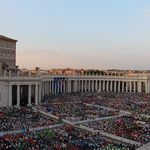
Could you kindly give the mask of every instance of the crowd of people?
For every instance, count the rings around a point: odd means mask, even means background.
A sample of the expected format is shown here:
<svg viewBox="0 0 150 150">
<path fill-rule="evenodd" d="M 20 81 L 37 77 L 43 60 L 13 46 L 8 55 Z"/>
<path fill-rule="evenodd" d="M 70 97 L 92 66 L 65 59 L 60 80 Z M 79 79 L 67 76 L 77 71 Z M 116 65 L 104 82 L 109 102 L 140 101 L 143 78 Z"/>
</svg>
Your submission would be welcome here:
<svg viewBox="0 0 150 150">
<path fill-rule="evenodd" d="M 145 144 L 150 142 L 150 125 L 146 126 L 147 125 L 140 124 L 140 122 L 136 119 L 134 117 L 124 116 L 123 117 L 115 118 L 107 120 L 97 121 L 83 123 L 82 125 L 92 128 L 92 129 L 102 131 L 115 135 L 128 139 Z"/>
<path fill-rule="evenodd" d="M 140 114 L 150 115 L 150 94 L 140 93 L 101 93 L 97 96 L 95 96 L 95 98 L 93 102 L 98 105 L 104 106 L 106 107 L 113 108 L 119 110 L 130 111 L 128 112 Z M 91 102 L 90 100 L 89 102 Z"/>
<path fill-rule="evenodd" d="M 42 116 L 40 113 L 36 112 L 34 112 L 31 108 L 23 107 L 19 108 L 21 109 L 16 108 L 12 108 L 8 107 L 9 108 L 1 108 L 0 111 L 0 132 L 16 130 L 26 129 L 39 127 L 52 125 L 55 124 L 56 121 L 51 119 L 52 118 L 45 117 L 47 116 Z"/>
<path fill-rule="evenodd" d="M 43 100 L 45 101 L 45 104 L 49 105 L 50 103 L 55 102 L 64 102 L 68 101 L 74 102 L 81 101 L 84 103 L 93 103 L 98 105 L 107 107 L 112 109 L 128 111 L 132 113 L 150 115 L 150 94 L 142 93 L 117 93 L 105 92 L 101 92 L 103 93 L 89 94 L 79 93 L 68 95 L 60 95 L 59 97 L 45 96 Z"/>
<path fill-rule="evenodd" d="M 55 120 L 41 114 L 37 111 L 31 107 L 11 108 L 12 107 L 4 108 L 0 108 L 0 149 L 13 150 L 19 149 L 22 150 L 86 150 L 135 150 L 135 146 L 131 145 L 125 145 L 121 142 L 117 142 L 103 137 L 98 133 L 88 132 L 84 130 L 79 130 L 81 123 L 77 124 L 78 128 L 71 126 L 66 125 L 62 127 L 58 127 L 53 129 L 47 129 L 39 131 L 36 131 L 35 128 L 41 127 L 45 127 L 51 125 L 55 125 L 59 123 L 64 119 L 68 120 L 74 123 L 76 122 L 84 121 L 81 126 L 85 126 L 95 130 L 101 131 L 135 141 L 140 143 L 143 145 L 150 142 L 150 95 L 146 94 L 124 93 L 103 93 L 95 94 L 77 93 L 73 94 L 53 96 L 45 95 L 42 101 L 41 105 L 33 106 L 39 110 L 43 111 L 58 117 L 60 120 Z M 1 132 L 17 130 L 21 130 L 23 129 L 32 129 L 34 130 L 27 130 L 21 134 L 5 135 L 2 136 Z M 124 114 L 122 117 L 114 118 L 114 116 L 119 115 L 121 111 L 128 112 L 132 114 L 128 116 Z M 105 120 L 94 121 L 99 118 L 103 118 Z"/>
<path fill-rule="evenodd" d="M 107 110 L 109 109 L 100 108 L 88 105 L 80 101 L 74 102 L 64 102 L 58 101 L 60 102 L 56 102 L 49 104 L 51 105 L 41 106 L 37 106 L 38 109 L 41 109 L 54 115 L 64 119 L 68 120 L 72 122 L 76 122 L 78 121 L 91 119 L 95 118 L 99 118 L 104 117 L 117 115 L 118 112 L 117 111 Z"/>
<path fill-rule="evenodd" d="M 135 146 L 127 145 L 110 140 L 103 137 L 98 134 L 93 134 L 86 131 L 83 131 L 79 129 L 75 128 L 71 126 L 65 126 L 51 130 L 47 129 L 40 131 L 25 133 L 27 134 L 8 135 L 4 137 L 0 137 L 0 149 L 11 150 L 42 150 L 40 149 L 47 150 L 135 150 Z"/>
</svg>

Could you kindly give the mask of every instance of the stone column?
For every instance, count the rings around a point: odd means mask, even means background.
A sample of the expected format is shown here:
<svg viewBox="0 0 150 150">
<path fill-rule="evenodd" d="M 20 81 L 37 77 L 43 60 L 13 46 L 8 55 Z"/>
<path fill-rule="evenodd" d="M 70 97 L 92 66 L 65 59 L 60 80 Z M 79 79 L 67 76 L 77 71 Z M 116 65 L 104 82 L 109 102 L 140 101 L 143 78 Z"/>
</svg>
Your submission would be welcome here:
<svg viewBox="0 0 150 150">
<path fill-rule="evenodd" d="M 77 89 L 76 80 L 74 80 L 73 87 L 73 91 L 76 92 L 77 92 Z"/>
<path fill-rule="evenodd" d="M 120 81 L 118 81 L 118 92 L 120 92 Z"/>
<path fill-rule="evenodd" d="M 99 80 L 99 91 L 101 92 L 102 91 L 101 84 L 101 80 Z"/>
<path fill-rule="evenodd" d="M 44 89 L 45 91 L 44 82 L 43 80 L 42 85 L 43 90 L 42 91 L 44 97 L 45 93 Z"/>
<path fill-rule="evenodd" d="M 111 79 L 110 84 L 110 90 L 112 93 L 113 86 L 112 88 L 113 84 L 113 81 Z"/>
<path fill-rule="evenodd" d="M 136 82 L 134 80 L 133 84 L 134 88 L 133 92 L 135 93 L 136 89 Z"/>
<path fill-rule="evenodd" d="M 63 83 L 63 92 L 66 93 L 66 80 L 64 80 Z"/>
<path fill-rule="evenodd" d="M 49 94 L 51 94 L 51 79 L 49 82 Z"/>
<path fill-rule="evenodd" d="M 39 103 L 41 103 L 41 84 L 39 84 Z"/>
<path fill-rule="evenodd" d="M 86 87 L 87 82 L 88 81 L 84 80 L 83 85 L 84 92 L 88 91 L 87 90 L 87 85 Z"/>
<path fill-rule="evenodd" d="M 148 86 L 146 81 L 145 84 L 145 93 L 148 93 Z"/>
<path fill-rule="evenodd" d="M 55 95 L 57 91 L 56 88 L 57 88 L 56 85 L 56 80 L 54 80 L 54 93 Z"/>
<path fill-rule="evenodd" d="M 57 92 L 57 84 L 55 79 L 54 81 L 54 94 L 58 93 Z"/>
<path fill-rule="evenodd" d="M 147 93 L 150 93 L 150 81 L 148 79 L 147 82 L 148 89 Z"/>
<path fill-rule="evenodd" d="M 141 82 L 138 82 L 138 92 L 141 93 Z"/>
<path fill-rule="evenodd" d="M 56 89 L 56 94 L 58 94 L 58 81 L 57 79 L 55 83 Z"/>
<path fill-rule="evenodd" d="M 80 80 L 78 80 L 78 92 L 82 91 L 81 90 Z"/>
<path fill-rule="evenodd" d="M 92 91 L 94 91 L 94 80 L 92 80 Z"/>
<path fill-rule="evenodd" d="M 126 82 L 126 92 L 128 92 L 128 85 L 129 87 L 127 80 Z"/>
<path fill-rule="evenodd" d="M 72 79 L 70 82 L 70 94 L 72 91 Z"/>
<path fill-rule="evenodd" d="M 38 84 L 36 82 L 35 87 L 35 103 L 37 106 L 38 102 Z"/>
<path fill-rule="evenodd" d="M 84 80 L 84 91 L 86 94 L 87 90 L 87 80 Z"/>
<path fill-rule="evenodd" d="M 46 81 L 47 84 L 46 89 L 47 92 L 46 92 L 48 96 L 49 92 L 49 81 Z"/>
<path fill-rule="evenodd" d="M 132 82 L 130 80 L 129 84 L 130 90 L 128 91 L 132 92 Z"/>
<path fill-rule="evenodd" d="M 63 91 L 63 84 L 62 86 L 63 82 L 61 78 L 60 85 L 60 93 L 64 92 Z"/>
<path fill-rule="evenodd" d="M 46 80 L 45 84 L 46 83 L 45 85 L 46 95 L 48 94 L 48 82 Z"/>
<path fill-rule="evenodd" d="M 49 81 L 47 81 L 47 93 L 49 96 Z"/>
<path fill-rule="evenodd" d="M 108 93 L 109 90 L 109 80 L 107 80 L 107 86 L 106 89 Z"/>
<path fill-rule="evenodd" d="M 88 80 L 88 91 L 91 92 L 90 84 L 91 82 L 92 81 Z"/>
<path fill-rule="evenodd" d="M 78 84 L 77 86 L 78 82 L 77 84 L 78 80 L 75 80 L 75 88 L 77 93 L 78 89 Z"/>
<path fill-rule="evenodd" d="M 44 95 L 46 95 L 46 81 L 44 81 Z"/>
<path fill-rule="evenodd" d="M 68 80 L 68 92 L 69 94 L 71 90 L 69 89 L 71 89 L 70 86 L 70 80 Z"/>
<path fill-rule="evenodd" d="M 70 89 L 69 87 L 70 94 L 72 91 L 72 84 L 71 86 L 72 82 L 71 80 L 70 83 Z"/>
<path fill-rule="evenodd" d="M 44 95 L 46 95 L 46 81 L 44 81 Z"/>
<path fill-rule="evenodd" d="M 42 84 L 42 96 L 44 96 L 44 90 L 43 81 Z"/>
<path fill-rule="evenodd" d="M 88 80 L 86 80 L 86 90 L 88 93 L 89 89 Z"/>
<path fill-rule="evenodd" d="M 53 91 L 54 89 L 53 84 L 53 80 L 51 80 L 51 86 L 50 84 L 51 88 L 51 93 L 53 96 Z"/>
<path fill-rule="evenodd" d="M 7 105 L 12 106 L 12 86 L 9 82 L 9 104 Z"/>
<path fill-rule="evenodd" d="M 45 81 L 43 81 L 43 97 L 45 94 Z"/>
<path fill-rule="evenodd" d="M 31 106 L 31 85 L 29 83 L 28 88 L 28 105 Z"/>
<path fill-rule="evenodd" d="M 78 81 L 78 90 L 80 93 L 81 89 L 81 83 L 79 79 Z"/>
<path fill-rule="evenodd" d="M 84 86 L 83 81 L 84 83 L 84 80 L 80 81 L 82 82 L 82 84 L 81 88 L 82 86 L 81 90 L 83 92 L 84 91 L 84 87 L 83 86 Z"/>
<path fill-rule="evenodd" d="M 135 81 L 133 81 L 133 91 L 135 94 Z"/>
<path fill-rule="evenodd" d="M 85 80 L 82 80 L 83 84 L 82 82 L 83 88 L 83 90 L 81 91 L 85 92 Z"/>
<path fill-rule="evenodd" d="M 100 93 L 101 89 L 101 82 L 102 81 L 98 80 L 99 84 L 98 85 L 98 90 Z"/>
<path fill-rule="evenodd" d="M 114 81 L 114 92 L 116 92 L 116 81 Z"/>
<path fill-rule="evenodd" d="M 19 108 L 20 104 L 20 85 L 17 85 L 17 105 Z"/>
<path fill-rule="evenodd" d="M 70 93 L 70 80 L 68 80 L 67 83 L 67 92 Z"/>
<path fill-rule="evenodd" d="M 77 78 L 75 82 L 76 82 L 75 86 L 76 84 L 76 92 L 78 92 L 78 81 Z"/>
<path fill-rule="evenodd" d="M 50 96 L 50 81 L 48 81 L 48 93 Z"/>
<path fill-rule="evenodd" d="M 98 89 L 98 80 L 96 80 L 95 85 L 96 83 L 95 88 L 97 92 Z"/>
<path fill-rule="evenodd" d="M 105 80 L 103 80 L 103 93 L 105 90 Z"/>
<path fill-rule="evenodd" d="M 122 81 L 122 92 L 124 92 L 124 81 Z"/>
</svg>

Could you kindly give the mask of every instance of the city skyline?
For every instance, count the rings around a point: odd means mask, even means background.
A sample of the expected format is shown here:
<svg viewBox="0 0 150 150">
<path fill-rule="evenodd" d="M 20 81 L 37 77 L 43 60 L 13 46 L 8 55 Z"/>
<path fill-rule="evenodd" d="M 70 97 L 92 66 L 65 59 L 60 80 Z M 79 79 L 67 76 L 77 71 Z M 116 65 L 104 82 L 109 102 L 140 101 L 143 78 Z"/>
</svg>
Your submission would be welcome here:
<svg viewBox="0 0 150 150">
<path fill-rule="evenodd" d="M 76 1 L 50 1 L 46 0 L 44 3 L 39 0 L 25 1 L 16 0 L 12 1 L 1 1 L 0 17 L 1 15 L 1 34 L 18 40 L 17 47 L 17 63 L 20 67 L 33 68 L 37 66 L 45 69 L 56 68 L 64 68 L 68 67 L 73 68 L 81 68 L 112 69 L 110 68 L 119 69 L 150 69 L 148 61 L 149 61 L 150 51 L 149 53 L 150 45 L 149 43 L 150 33 L 149 27 L 150 23 L 150 2 L 147 0 L 142 1 L 136 0 L 131 1 L 129 0 L 123 2 L 118 0 L 110 1 L 100 1 L 96 0 L 92 3 L 90 0 Z"/>
</svg>

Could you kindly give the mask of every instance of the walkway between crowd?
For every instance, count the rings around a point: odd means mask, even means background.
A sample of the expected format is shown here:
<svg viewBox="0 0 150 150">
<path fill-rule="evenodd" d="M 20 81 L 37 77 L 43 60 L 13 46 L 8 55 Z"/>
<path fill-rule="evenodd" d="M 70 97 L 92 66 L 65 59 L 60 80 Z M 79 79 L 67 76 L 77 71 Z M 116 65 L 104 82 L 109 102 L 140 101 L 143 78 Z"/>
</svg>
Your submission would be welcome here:
<svg viewBox="0 0 150 150">
<path fill-rule="evenodd" d="M 75 125 L 78 124 L 89 122 L 95 121 L 106 120 L 118 118 L 124 116 L 124 114 L 119 115 L 111 116 L 99 118 L 89 119 L 81 121 L 73 122 Z"/>
<path fill-rule="evenodd" d="M 124 142 L 126 144 L 135 145 L 139 147 L 140 145 L 141 147 L 141 143 L 137 142 L 124 138 L 120 137 L 115 135 L 109 134 L 108 133 L 97 130 L 95 130 L 91 128 L 89 128 L 85 126 L 79 125 L 81 126 L 79 126 L 68 120 L 64 119 L 62 119 L 62 123 L 63 122 L 67 124 L 71 125 L 77 128 L 81 128 L 80 129 L 95 133 L 97 132 L 101 134 L 103 136 L 108 138 L 113 139 L 120 142 Z M 60 118 L 49 113 L 44 112 L 35 108 L 33 108 L 34 110 L 39 112 L 44 115 L 46 115 L 55 119 L 60 119 Z"/>
<path fill-rule="evenodd" d="M 0 137 L 7 135 L 16 134 L 24 133 L 29 132 L 42 130 L 47 129 L 51 129 L 60 127 L 64 125 L 63 123 L 59 124 L 58 124 L 46 126 L 33 128 L 28 129 L 16 130 L 10 131 L 0 132 Z"/>
<path fill-rule="evenodd" d="M 105 109 L 109 110 L 116 111 L 116 109 L 110 108 L 107 107 L 94 104 L 82 103 L 88 106 L 93 106 L 99 108 Z"/>
<path fill-rule="evenodd" d="M 114 135 L 101 131 L 97 130 L 95 130 L 91 128 L 81 125 L 78 127 L 81 127 L 79 128 L 90 132 L 97 133 L 98 133 L 105 137 L 116 140 L 117 141 L 124 142 L 126 144 L 135 145 L 139 147 L 140 145 L 141 147 L 141 143 L 133 141 L 134 140 L 131 140 L 124 138 Z"/>
<path fill-rule="evenodd" d="M 147 144 L 137 149 L 138 150 L 150 150 L 150 143 Z"/>
</svg>

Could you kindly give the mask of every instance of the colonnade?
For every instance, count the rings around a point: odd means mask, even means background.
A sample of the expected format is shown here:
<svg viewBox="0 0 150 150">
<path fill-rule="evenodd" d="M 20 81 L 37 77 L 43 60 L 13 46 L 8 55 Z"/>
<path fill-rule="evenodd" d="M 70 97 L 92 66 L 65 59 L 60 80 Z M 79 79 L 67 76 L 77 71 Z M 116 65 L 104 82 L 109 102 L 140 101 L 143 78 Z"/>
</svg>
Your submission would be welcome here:
<svg viewBox="0 0 150 150">
<path fill-rule="evenodd" d="M 76 92 L 130 92 L 137 93 L 135 92 L 142 93 L 147 93 L 150 89 L 148 89 L 148 87 L 147 82 L 141 81 L 133 81 L 109 80 L 91 80 L 93 79 L 87 80 L 73 80 L 67 79 L 69 80 L 58 80 L 57 82 L 53 80 L 47 81 L 43 81 L 42 84 L 42 96 L 46 95 L 45 94 L 49 95 L 50 94 L 69 93 Z"/>
<path fill-rule="evenodd" d="M 26 100 L 26 104 L 29 106 L 31 106 L 31 98 L 35 99 L 34 100 L 34 104 L 36 104 L 37 105 L 40 101 L 41 103 L 41 88 L 42 88 L 40 84 L 36 83 L 25 83 L 23 84 L 19 83 L 15 84 L 11 83 L 10 85 L 9 83 L 9 88 L 8 92 L 9 94 L 8 98 L 9 96 L 8 106 L 11 106 L 15 105 L 13 103 L 13 99 L 15 92 L 14 94 L 13 90 L 16 86 L 16 98 L 15 96 L 16 102 L 16 106 L 20 106 L 21 100 L 21 96 L 23 93 L 23 89 L 26 85 L 27 93 L 25 96 L 28 97 L 24 100 Z"/>
<path fill-rule="evenodd" d="M 48 77 L 28 78 L 23 79 L 19 78 L 14 80 L 12 78 L 8 83 L 8 105 L 10 106 L 15 105 L 20 106 L 23 101 L 22 99 L 25 99 L 27 105 L 31 105 L 32 103 L 36 104 L 40 103 L 43 96 L 48 95 L 54 95 L 63 93 L 84 92 L 86 93 L 91 92 L 122 92 L 143 93 L 150 93 L 150 82 L 148 79 L 144 78 L 128 78 L 124 79 L 119 77 L 111 78 L 107 77 L 107 78 L 100 77 L 80 76 L 76 77 L 68 76 L 56 76 L 58 77 L 52 76 L 46 76 Z M 24 96 L 23 98 L 22 94 L 24 90 Z"/>
</svg>

